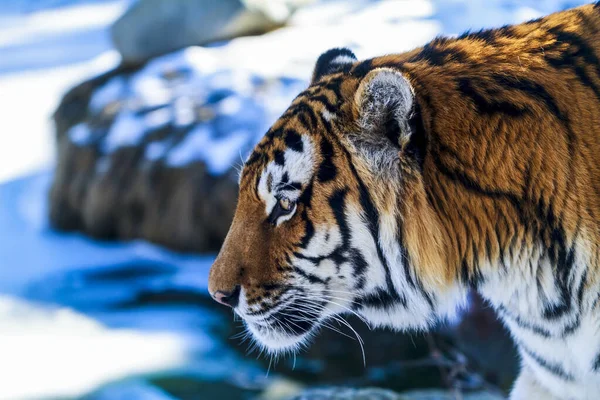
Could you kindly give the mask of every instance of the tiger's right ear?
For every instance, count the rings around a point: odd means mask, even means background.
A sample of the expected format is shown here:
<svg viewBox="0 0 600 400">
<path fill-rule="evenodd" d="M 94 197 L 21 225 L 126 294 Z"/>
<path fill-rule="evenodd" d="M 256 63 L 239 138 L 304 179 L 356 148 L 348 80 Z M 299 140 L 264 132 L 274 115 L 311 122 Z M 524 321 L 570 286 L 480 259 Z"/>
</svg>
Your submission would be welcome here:
<svg viewBox="0 0 600 400">
<path fill-rule="evenodd" d="M 414 111 L 415 98 L 413 89 L 409 81 L 400 71 L 390 68 L 376 68 L 368 73 L 360 83 L 354 97 L 354 109 L 357 125 L 357 132 L 347 134 L 348 138 L 355 149 L 364 160 L 371 165 L 371 170 L 380 172 L 392 170 L 410 140 L 412 132 L 410 121 Z"/>
<path fill-rule="evenodd" d="M 358 60 L 352 51 L 346 48 L 335 48 L 327 51 L 320 56 L 317 61 L 312 76 L 311 83 L 314 83 L 320 80 L 323 76 L 335 73 L 349 71 L 353 64 Z"/>
</svg>

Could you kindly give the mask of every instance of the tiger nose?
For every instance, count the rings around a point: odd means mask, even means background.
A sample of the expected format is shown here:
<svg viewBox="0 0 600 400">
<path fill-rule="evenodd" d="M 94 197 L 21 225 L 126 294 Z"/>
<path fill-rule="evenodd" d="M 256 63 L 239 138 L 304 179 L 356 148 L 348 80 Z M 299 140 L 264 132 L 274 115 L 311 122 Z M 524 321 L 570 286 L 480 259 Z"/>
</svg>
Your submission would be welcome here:
<svg viewBox="0 0 600 400">
<path fill-rule="evenodd" d="M 238 305 L 241 288 L 238 284 L 233 291 L 229 292 L 219 290 L 212 294 L 213 299 L 218 302 L 222 304 L 233 308 Z"/>
</svg>

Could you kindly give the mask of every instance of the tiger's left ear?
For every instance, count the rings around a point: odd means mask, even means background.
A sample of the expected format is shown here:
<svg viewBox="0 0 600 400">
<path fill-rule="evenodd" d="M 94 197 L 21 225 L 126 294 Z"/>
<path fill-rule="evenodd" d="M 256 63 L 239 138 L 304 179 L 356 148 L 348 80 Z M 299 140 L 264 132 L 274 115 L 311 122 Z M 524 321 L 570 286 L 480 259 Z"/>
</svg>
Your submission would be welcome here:
<svg viewBox="0 0 600 400">
<path fill-rule="evenodd" d="M 369 164 L 372 171 L 382 172 L 395 170 L 395 166 L 410 140 L 412 130 L 410 121 L 412 116 L 415 101 L 413 89 L 409 82 L 400 71 L 389 68 L 378 68 L 369 72 L 360 83 L 354 97 L 354 111 L 357 127 L 356 131 L 348 134 L 348 140 L 364 161 Z"/>
<path fill-rule="evenodd" d="M 353 64 L 358 60 L 352 51 L 346 48 L 335 48 L 327 51 L 320 56 L 317 61 L 312 76 L 311 83 L 314 83 L 320 80 L 323 76 L 343 71 L 345 72 L 349 71 Z"/>
</svg>

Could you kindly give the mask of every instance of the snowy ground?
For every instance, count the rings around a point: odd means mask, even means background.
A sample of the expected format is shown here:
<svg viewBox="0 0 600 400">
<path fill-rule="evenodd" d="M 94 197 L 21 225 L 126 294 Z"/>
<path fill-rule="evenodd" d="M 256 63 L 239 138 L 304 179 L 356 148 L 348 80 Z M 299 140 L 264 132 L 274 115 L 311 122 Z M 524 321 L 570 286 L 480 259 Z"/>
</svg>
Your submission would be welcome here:
<svg viewBox="0 0 600 400">
<path fill-rule="evenodd" d="M 87 3 L 17 15 L 0 9 L 0 63 L 0 183 L 0 231 L 0 381 L 0 399 L 37 398 L 41 396 L 74 396 L 84 394 L 101 384 L 154 371 L 185 367 L 213 375 L 210 379 L 223 379 L 234 366 L 254 372 L 253 365 L 243 366 L 243 361 L 206 332 L 221 320 L 208 309 L 169 309 L 145 307 L 130 309 L 118 307 L 135 300 L 139 294 L 164 290 L 185 290 L 192 293 L 204 293 L 210 258 L 177 255 L 145 243 L 98 243 L 81 236 L 58 234 L 49 230 L 46 220 L 46 192 L 51 176 L 49 172 L 32 172 L 49 169 L 53 159 L 53 145 L 50 116 L 61 94 L 75 83 L 116 65 L 119 57 L 110 49 L 106 28 L 124 10 L 128 0 Z M 437 0 L 408 0 L 374 3 L 365 1 L 329 2 L 318 9 L 309 9 L 295 16 L 294 26 L 261 38 L 240 39 L 218 48 L 185 50 L 179 59 L 203 69 L 245 69 L 267 75 L 306 79 L 314 59 L 327 48 L 350 42 L 360 58 L 409 49 L 439 34 L 454 34 L 466 30 L 517 22 L 583 3 L 577 0 Z M 101 398 L 169 398 L 136 378 L 106 389 Z"/>
</svg>

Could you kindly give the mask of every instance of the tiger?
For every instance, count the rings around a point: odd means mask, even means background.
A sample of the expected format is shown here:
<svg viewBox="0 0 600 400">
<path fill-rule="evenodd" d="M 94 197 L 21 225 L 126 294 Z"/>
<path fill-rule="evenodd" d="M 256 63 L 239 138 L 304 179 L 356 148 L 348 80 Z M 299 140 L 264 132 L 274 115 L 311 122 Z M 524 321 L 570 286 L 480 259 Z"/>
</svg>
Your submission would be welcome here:
<svg viewBox="0 0 600 400">
<path fill-rule="evenodd" d="M 458 319 L 471 291 L 476 291 L 489 303 L 510 332 L 519 353 L 521 370 L 510 392 L 510 399 L 599 399 L 600 389 L 600 2 L 567 10 L 520 24 L 436 38 L 418 49 L 359 61 L 348 48 L 334 48 L 319 56 L 308 87 L 297 96 L 250 153 L 240 173 L 238 201 L 232 224 L 209 274 L 208 291 L 217 302 L 233 307 L 258 345 L 273 353 L 296 352 L 309 344 L 321 327 L 336 317 L 355 313 L 372 327 L 389 327 L 396 330 L 427 331 L 440 321 Z"/>
</svg>

